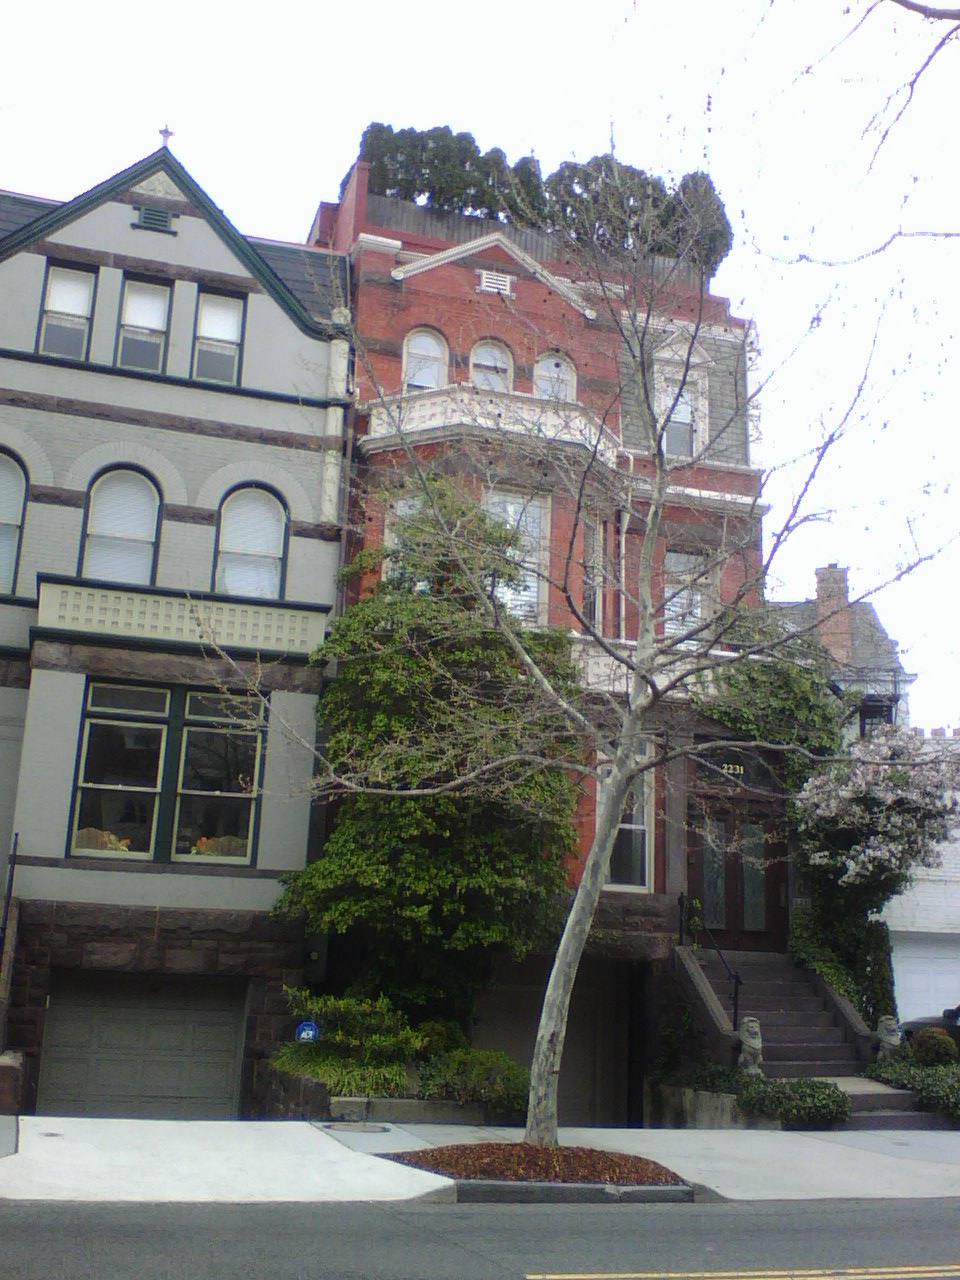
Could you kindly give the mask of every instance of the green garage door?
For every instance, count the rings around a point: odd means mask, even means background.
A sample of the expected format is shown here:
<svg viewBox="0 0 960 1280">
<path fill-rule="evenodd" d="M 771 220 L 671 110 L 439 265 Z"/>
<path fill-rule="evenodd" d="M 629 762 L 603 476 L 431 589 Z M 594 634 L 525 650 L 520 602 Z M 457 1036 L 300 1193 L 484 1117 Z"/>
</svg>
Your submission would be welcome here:
<svg viewBox="0 0 960 1280">
<path fill-rule="evenodd" d="M 245 983 L 198 979 L 159 979 L 66 974 L 55 981 L 45 1019 L 37 1108 L 39 1114 L 80 1116 L 221 1119 L 237 1116 L 245 1018 Z"/>
</svg>

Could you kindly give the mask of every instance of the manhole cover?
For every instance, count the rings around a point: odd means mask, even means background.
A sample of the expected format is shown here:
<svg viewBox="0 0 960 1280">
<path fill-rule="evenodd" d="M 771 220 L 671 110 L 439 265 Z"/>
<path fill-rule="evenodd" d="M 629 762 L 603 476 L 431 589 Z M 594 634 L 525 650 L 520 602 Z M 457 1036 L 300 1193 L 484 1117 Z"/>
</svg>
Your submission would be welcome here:
<svg viewBox="0 0 960 1280">
<path fill-rule="evenodd" d="M 326 1123 L 323 1127 L 330 1130 L 366 1133 L 385 1133 L 390 1131 L 390 1125 L 367 1122 L 351 1122 L 343 1121 Z"/>
</svg>

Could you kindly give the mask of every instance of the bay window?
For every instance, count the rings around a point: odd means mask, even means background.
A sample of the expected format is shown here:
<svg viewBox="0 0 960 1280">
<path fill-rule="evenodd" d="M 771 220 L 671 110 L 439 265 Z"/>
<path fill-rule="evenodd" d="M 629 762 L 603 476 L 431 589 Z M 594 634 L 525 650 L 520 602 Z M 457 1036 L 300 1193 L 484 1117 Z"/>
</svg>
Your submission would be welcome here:
<svg viewBox="0 0 960 1280">
<path fill-rule="evenodd" d="M 509 583 L 495 583 L 496 599 L 527 625 L 540 622 L 541 607 L 542 560 L 547 526 L 546 502 L 543 498 L 494 490 L 485 494 L 484 505 L 488 513 L 496 517 L 519 534 L 519 545 L 516 550 L 517 577 Z"/>
<path fill-rule="evenodd" d="M 263 736 L 262 705 L 257 697 L 156 687 L 90 683 L 82 732 L 70 852 L 82 856 L 121 856 L 144 860 L 249 863 L 253 853 Z"/>
</svg>

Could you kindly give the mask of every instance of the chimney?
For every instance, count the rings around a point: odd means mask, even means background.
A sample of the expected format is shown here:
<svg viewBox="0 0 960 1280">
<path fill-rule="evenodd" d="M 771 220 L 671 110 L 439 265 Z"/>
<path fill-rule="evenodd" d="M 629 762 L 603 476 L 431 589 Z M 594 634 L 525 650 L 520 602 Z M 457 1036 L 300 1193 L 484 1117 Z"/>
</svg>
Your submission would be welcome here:
<svg viewBox="0 0 960 1280">
<path fill-rule="evenodd" d="M 848 570 L 834 563 L 816 569 L 816 581 L 817 629 L 819 640 L 839 663 L 849 665 L 852 660 L 852 630 L 848 590 Z"/>
</svg>

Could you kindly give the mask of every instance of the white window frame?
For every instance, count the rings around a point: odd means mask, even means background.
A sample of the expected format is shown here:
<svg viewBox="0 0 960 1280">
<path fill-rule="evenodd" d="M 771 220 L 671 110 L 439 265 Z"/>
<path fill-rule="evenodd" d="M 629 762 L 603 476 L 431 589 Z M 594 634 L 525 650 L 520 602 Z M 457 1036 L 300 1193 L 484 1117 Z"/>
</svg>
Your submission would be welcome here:
<svg viewBox="0 0 960 1280">
<path fill-rule="evenodd" d="M 240 297 L 201 290 L 198 294 L 197 301 L 192 369 L 192 375 L 195 380 L 228 386 L 239 384 L 245 323 L 245 300 Z M 204 331 L 205 324 L 204 315 L 205 306 L 208 302 L 212 304 L 233 303 L 237 322 L 234 336 L 218 329 L 217 321 L 207 322 L 208 332 Z M 209 371 L 200 372 L 204 356 L 219 357 L 229 361 L 231 369 L 230 376 L 224 377 L 213 376 Z"/>
<path fill-rule="evenodd" d="M 696 631 L 703 622 L 711 586 L 707 556 L 677 548 L 665 550 L 663 566 L 663 634 L 665 639 L 681 638 L 691 631 Z"/>
<path fill-rule="evenodd" d="M 289 516 L 287 507 L 273 491 L 257 485 L 245 485 L 234 489 L 225 496 L 220 506 L 217 533 L 217 547 L 213 590 L 219 593 L 250 598 L 279 600 L 283 598 L 289 530 Z M 244 543 L 245 531 L 250 525 L 231 524 L 229 510 L 231 504 L 252 496 L 261 496 L 264 503 L 270 502 L 281 516 L 279 540 L 270 546 L 252 549 Z M 253 582 L 253 590 L 237 591 L 235 585 L 238 574 Z M 246 576 L 258 569 L 253 580 Z"/>
<path fill-rule="evenodd" d="M 615 838 L 605 888 L 620 891 L 654 893 L 654 825 L 655 821 L 654 788 L 654 770 L 649 767 L 632 780 Z M 618 857 L 627 852 L 632 859 L 636 856 L 634 845 L 638 831 L 643 836 L 640 873 L 629 879 L 615 879 Z M 601 774 L 597 787 L 597 809 L 602 804 L 605 776 Z"/>
<path fill-rule="evenodd" d="M 662 433 L 664 454 L 669 458 L 691 460 L 700 456 L 706 448 L 709 438 L 709 385 L 707 373 L 703 370 L 691 367 L 685 371 L 683 365 L 661 361 L 656 364 L 654 407 L 657 418 L 657 430 Z M 691 450 L 675 451 L 669 447 L 671 428 L 690 431 Z"/>
<path fill-rule="evenodd" d="M 84 361 L 88 358 L 91 322 L 96 288 L 97 276 L 95 272 L 50 264 L 48 268 L 38 339 L 38 353 L 56 357 Z M 48 346 L 48 331 L 58 332 L 68 330 L 82 334 L 80 353 L 64 352 Z M 50 305 L 57 300 L 52 296 L 60 292 L 62 301 L 67 300 L 62 296 L 71 292 L 71 288 L 79 294 L 82 290 L 87 294 L 84 304 L 68 310 Z"/>
<path fill-rule="evenodd" d="M 470 357 L 470 375 L 471 383 L 480 390 L 509 393 L 513 390 L 514 368 L 512 354 L 506 345 L 494 339 L 484 339 L 473 346 Z"/>
<path fill-rule="evenodd" d="M 125 278 L 123 288 L 115 361 L 116 367 L 147 373 L 163 373 L 165 367 L 172 294 L 171 286 L 167 283 Z M 162 323 L 143 323 L 143 318 L 128 314 L 151 299 L 162 304 Z M 149 364 L 131 357 L 138 351 L 149 352 L 152 358 Z M 128 343 L 131 351 L 124 354 Z"/>
<path fill-rule="evenodd" d="M 446 386 L 449 364 L 448 350 L 445 341 L 435 330 L 419 328 L 409 332 L 404 339 L 402 385 L 405 394 L 438 389 Z M 435 344 L 435 350 L 430 353 L 416 350 L 417 342 L 425 339 L 427 344 Z"/>
<path fill-rule="evenodd" d="M 99 475 L 90 488 L 85 520 L 80 577 L 145 586 L 154 582 L 161 508 L 161 497 L 156 484 L 141 471 L 128 467 L 115 467 Z M 125 527 L 116 519 L 115 508 L 111 509 L 108 491 L 119 480 L 136 484 L 142 491 L 144 506 Z M 97 561 L 109 560 L 112 551 L 121 557 L 124 551 L 131 552 L 142 567 L 133 574 L 100 573 L 97 569 Z"/>
<path fill-rule="evenodd" d="M 538 398 L 561 402 L 577 402 L 577 373 L 573 362 L 561 352 L 549 351 L 541 353 L 536 359 L 534 369 L 534 393 Z"/>
<path fill-rule="evenodd" d="M 17 459 L 4 451 L 0 451 L 0 525 L 0 595 L 12 595 L 15 589 L 27 489 L 27 477 L 24 469 Z"/>
<path fill-rule="evenodd" d="M 502 520 L 511 528 L 519 529 L 524 546 L 519 558 L 519 563 L 524 572 L 523 585 L 516 587 L 497 584 L 495 591 L 496 599 L 525 624 L 535 626 L 543 623 L 547 610 L 547 584 L 545 572 L 545 563 L 549 548 L 550 501 L 546 495 L 532 495 L 499 489 L 485 491 L 483 505 L 487 513 Z M 536 529 L 531 531 L 532 513 L 536 513 Z"/>
</svg>

